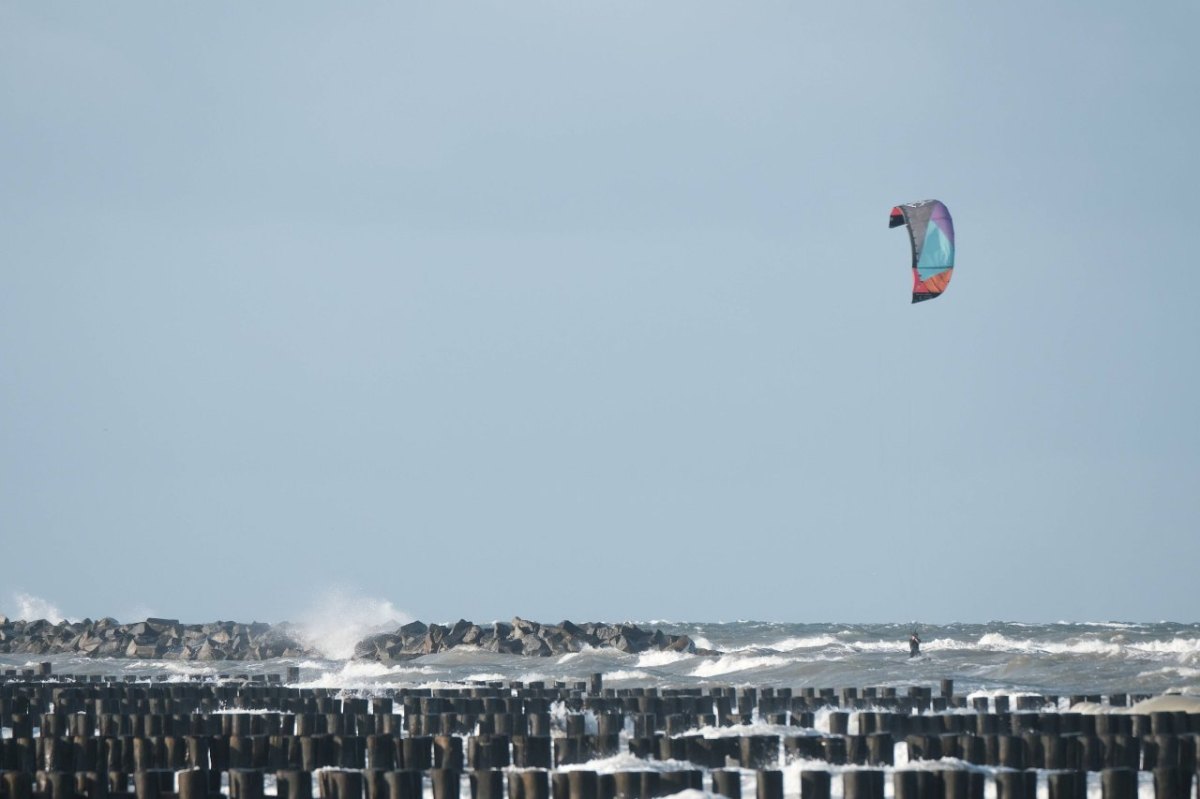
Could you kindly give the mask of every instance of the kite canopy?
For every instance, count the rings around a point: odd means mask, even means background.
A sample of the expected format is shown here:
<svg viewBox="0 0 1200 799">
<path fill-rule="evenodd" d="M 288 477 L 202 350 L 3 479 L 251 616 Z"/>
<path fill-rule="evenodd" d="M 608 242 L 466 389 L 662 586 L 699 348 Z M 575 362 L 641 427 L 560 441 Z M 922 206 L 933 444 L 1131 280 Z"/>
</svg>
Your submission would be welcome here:
<svg viewBox="0 0 1200 799">
<path fill-rule="evenodd" d="M 912 302 L 916 303 L 939 297 L 947 286 L 952 276 L 954 263 L 954 235 L 952 219 L 946 206 L 938 200 L 926 200 L 897 206 L 892 209 L 889 227 L 896 227 L 907 224 L 912 250 L 912 264 L 914 284 Z"/>
</svg>

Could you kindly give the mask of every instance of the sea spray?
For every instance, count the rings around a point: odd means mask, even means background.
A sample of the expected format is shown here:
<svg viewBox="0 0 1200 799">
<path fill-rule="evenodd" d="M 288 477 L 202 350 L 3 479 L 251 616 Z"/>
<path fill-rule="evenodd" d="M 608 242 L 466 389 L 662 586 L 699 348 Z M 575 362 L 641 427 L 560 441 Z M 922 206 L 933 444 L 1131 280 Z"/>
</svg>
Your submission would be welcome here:
<svg viewBox="0 0 1200 799">
<path fill-rule="evenodd" d="M 303 613 L 296 626 L 298 634 L 306 644 L 332 659 L 348 659 L 353 657 L 356 644 L 369 635 L 392 630 L 412 620 L 412 616 L 398 609 L 388 600 L 368 597 L 346 588 L 335 587 L 327 590 Z"/>
<path fill-rule="evenodd" d="M 54 624 L 58 624 L 65 620 L 65 616 L 56 605 L 49 601 L 18 590 L 11 595 L 11 603 L 14 608 L 13 617 L 15 619 L 30 621 L 44 619 Z"/>
</svg>

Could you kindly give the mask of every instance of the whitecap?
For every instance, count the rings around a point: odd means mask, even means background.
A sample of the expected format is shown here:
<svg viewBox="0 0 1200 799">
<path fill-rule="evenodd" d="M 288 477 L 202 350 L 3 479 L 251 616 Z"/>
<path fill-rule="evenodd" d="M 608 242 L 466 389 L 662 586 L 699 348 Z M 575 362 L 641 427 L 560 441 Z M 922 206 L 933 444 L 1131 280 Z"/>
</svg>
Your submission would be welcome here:
<svg viewBox="0 0 1200 799">
<path fill-rule="evenodd" d="M 466 682 L 484 682 L 503 681 L 507 679 L 505 675 L 498 673 L 479 673 L 468 675 L 465 679 Z"/>
<path fill-rule="evenodd" d="M 796 650 L 840 645 L 843 643 L 829 635 L 820 635 L 807 637 L 790 637 L 768 645 L 769 648 L 782 652 L 788 652 Z"/>
<path fill-rule="evenodd" d="M 701 663 L 691 672 L 691 676 L 700 677 L 710 677 L 747 670 L 785 665 L 790 660 L 776 655 L 749 656 L 731 655 L 726 655 L 713 660 L 709 660 Z"/>
<path fill-rule="evenodd" d="M 411 615 L 396 608 L 389 600 L 369 597 L 353 590 L 339 587 L 330 587 L 301 615 L 296 630 L 302 641 L 328 658 L 343 659 L 353 657 L 357 643 L 372 634 L 392 630 L 412 619 Z"/>
<path fill-rule="evenodd" d="M 636 665 L 643 668 L 663 666 L 693 657 L 695 657 L 687 653 L 665 650 L 660 651 L 651 651 L 642 653 L 638 658 Z"/>
<path fill-rule="evenodd" d="M 14 592 L 11 596 L 11 601 L 15 604 L 14 619 L 29 621 L 44 620 L 54 624 L 59 624 L 67 620 L 56 604 L 48 600 L 23 592 Z"/>
</svg>

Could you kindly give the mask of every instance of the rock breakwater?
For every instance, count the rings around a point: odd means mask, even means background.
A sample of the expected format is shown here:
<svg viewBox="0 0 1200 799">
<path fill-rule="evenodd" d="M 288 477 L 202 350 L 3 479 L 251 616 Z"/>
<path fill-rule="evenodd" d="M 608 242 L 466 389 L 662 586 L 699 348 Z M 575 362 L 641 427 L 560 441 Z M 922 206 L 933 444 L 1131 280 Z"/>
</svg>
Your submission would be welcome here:
<svg viewBox="0 0 1200 799">
<path fill-rule="evenodd" d="M 197 661 L 258 660 L 322 656 L 319 645 L 306 639 L 299 628 L 291 624 L 244 623 L 221 621 L 202 624 L 184 624 L 175 619 L 151 618 L 135 623 L 123 623 L 111 618 L 62 622 L 11 620 L 0 616 L 0 653 L 40 655 L 62 654 L 100 657 Z M 354 659 L 395 662 L 462 647 L 500 653 L 530 656 L 551 656 L 608 646 L 630 654 L 651 651 L 702 652 L 687 635 L 672 635 L 626 623 L 616 624 L 563 622 L 551 625 L 515 618 L 511 621 L 479 625 L 462 619 L 450 625 L 411 622 L 392 631 L 373 634 L 356 643 Z"/>
<path fill-rule="evenodd" d="M 687 635 L 668 635 L 659 630 L 649 631 L 630 624 L 575 623 L 564 621 L 556 625 L 545 625 L 515 617 L 511 623 L 497 622 L 484 627 L 462 619 L 452 625 L 426 625 L 418 621 L 407 624 L 392 632 L 371 636 L 358 643 L 354 658 L 386 662 L 446 651 L 458 647 L 472 647 L 492 652 L 532 656 L 550 656 L 582 651 L 587 648 L 611 647 L 627 653 L 637 653 L 654 650 L 694 653 L 698 651 L 693 641 Z"/>
<path fill-rule="evenodd" d="M 121 623 L 111 618 L 63 622 L 10 620 L 0 617 L 0 653 L 41 655 L 73 654 L 96 657 L 183 660 L 259 660 L 283 657 L 319 656 L 319 652 L 303 643 L 290 625 L 273 625 L 257 622 L 248 624 L 222 621 L 202 624 L 182 624 L 176 619 L 151 618 L 135 623 Z"/>
</svg>

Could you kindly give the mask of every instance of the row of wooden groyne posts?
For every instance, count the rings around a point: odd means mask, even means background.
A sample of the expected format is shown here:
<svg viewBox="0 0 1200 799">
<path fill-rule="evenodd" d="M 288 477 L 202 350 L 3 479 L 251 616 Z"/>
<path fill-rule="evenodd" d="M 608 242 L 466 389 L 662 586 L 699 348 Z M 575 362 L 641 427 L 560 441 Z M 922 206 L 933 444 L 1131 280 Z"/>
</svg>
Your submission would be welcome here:
<svg viewBox="0 0 1200 799">
<path fill-rule="evenodd" d="M 261 799 L 271 789 L 282 799 L 651 799 L 694 789 L 736 799 L 753 792 L 758 799 L 784 799 L 784 765 L 799 779 L 787 792 L 805 799 L 828 799 L 839 792 L 848 799 L 883 799 L 890 780 L 894 799 L 983 799 L 989 780 L 998 799 L 1079 799 L 1099 787 L 1101 797 L 1131 799 L 1151 784 L 1158 799 L 1192 798 L 1200 714 L 1175 712 L 1086 714 L 1057 710 L 1059 696 L 961 697 L 945 679 L 937 696 L 931 687 L 812 689 L 761 688 L 605 689 L 600 674 L 579 683 L 491 682 L 454 688 L 381 688 L 364 695 L 332 689 L 294 687 L 299 671 L 290 669 L 286 682 L 277 674 L 170 682 L 132 677 L 59 677 L 27 671 L 0 676 L 0 799 Z M 646 767 L 600 774 L 587 763 L 625 752 L 646 762 Z M 1122 707 L 1140 696 L 1073 696 L 1069 699 Z M 738 727 L 753 722 L 777 725 L 738 734 Z M 756 730 L 782 728 L 787 734 L 759 734 Z"/>
</svg>

